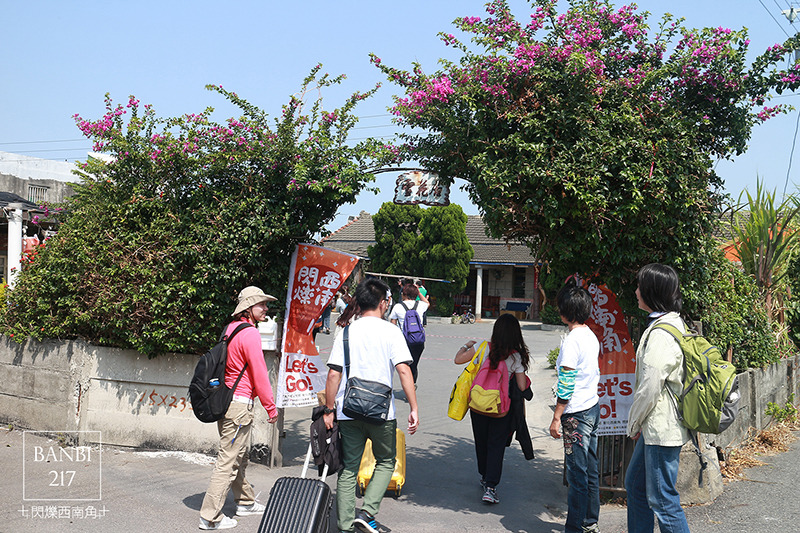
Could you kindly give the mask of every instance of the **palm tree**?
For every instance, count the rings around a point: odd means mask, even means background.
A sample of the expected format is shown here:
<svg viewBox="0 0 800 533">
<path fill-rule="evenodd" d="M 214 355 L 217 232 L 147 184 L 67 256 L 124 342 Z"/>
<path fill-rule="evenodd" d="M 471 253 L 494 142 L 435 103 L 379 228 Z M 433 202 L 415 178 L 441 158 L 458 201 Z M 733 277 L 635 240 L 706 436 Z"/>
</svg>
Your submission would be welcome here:
<svg viewBox="0 0 800 533">
<path fill-rule="evenodd" d="M 775 191 L 766 192 L 761 181 L 757 180 L 755 197 L 745 190 L 748 202 L 744 205 L 740 194 L 738 210 L 747 209 L 750 215 L 741 218 L 740 222 L 732 225 L 735 250 L 744 271 L 755 279 L 757 285 L 762 292 L 763 300 L 770 317 L 783 329 L 785 324 L 785 299 L 788 294 L 788 284 L 786 280 L 787 268 L 798 241 L 798 233 L 792 229 L 792 222 L 800 211 L 800 203 L 795 196 L 787 197 L 776 207 Z"/>
</svg>

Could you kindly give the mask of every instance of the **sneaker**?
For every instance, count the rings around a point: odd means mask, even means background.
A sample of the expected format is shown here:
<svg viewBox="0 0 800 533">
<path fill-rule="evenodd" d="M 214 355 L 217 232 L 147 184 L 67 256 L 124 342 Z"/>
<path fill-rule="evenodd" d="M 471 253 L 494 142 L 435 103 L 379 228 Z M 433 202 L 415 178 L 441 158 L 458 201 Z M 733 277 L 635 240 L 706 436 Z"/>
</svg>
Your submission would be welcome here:
<svg viewBox="0 0 800 533">
<path fill-rule="evenodd" d="M 599 527 L 597 523 L 595 523 L 588 526 L 582 526 L 582 532 L 585 533 L 600 533 L 600 531 Z"/>
<path fill-rule="evenodd" d="M 215 530 L 230 529 L 235 527 L 238 525 L 238 521 L 232 518 L 223 515 L 222 519 L 217 522 L 210 522 L 202 518 L 200 520 L 199 529 L 204 530 Z"/>
<path fill-rule="evenodd" d="M 265 510 L 265 505 L 261 504 L 257 502 L 253 502 L 252 504 L 248 505 L 237 505 L 236 516 L 240 516 L 259 515 L 263 514 Z"/>
<path fill-rule="evenodd" d="M 483 495 L 482 500 L 484 503 L 495 504 L 499 503 L 499 499 L 497 495 L 496 488 L 494 487 L 487 486 Z"/>
<path fill-rule="evenodd" d="M 374 517 L 370 514 L 362 509 L 357 512 L 354 522 L 354 525 L 361 531 L 369 533 L 379 533 L 379 525 Z"/>
</svg>

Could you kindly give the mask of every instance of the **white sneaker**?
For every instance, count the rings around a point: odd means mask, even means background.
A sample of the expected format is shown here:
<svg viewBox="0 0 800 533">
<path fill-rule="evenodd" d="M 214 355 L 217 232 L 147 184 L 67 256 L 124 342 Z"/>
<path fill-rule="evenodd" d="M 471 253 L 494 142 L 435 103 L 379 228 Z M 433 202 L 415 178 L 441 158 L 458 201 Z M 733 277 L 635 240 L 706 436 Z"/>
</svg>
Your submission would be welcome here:
<svg viewBox="0 0 800 533">
<path fill-rule="evenodd" d="M 238 521 L 232 518 L 223 515 L 222 519 L 217 522 L 210 522 L 202 518 L 200 520 L 199 529 L 204 530 L 215 530 L 230 529 L 235 527 L 238 525 Z"/>
<path fill-rule="evenodd" d="M 249 505 L 237 505 L 236 517 L 237 516 L 260 515 L 264 513 L 266 506 L 257 502 L 255 502 Z"/>
</svg>

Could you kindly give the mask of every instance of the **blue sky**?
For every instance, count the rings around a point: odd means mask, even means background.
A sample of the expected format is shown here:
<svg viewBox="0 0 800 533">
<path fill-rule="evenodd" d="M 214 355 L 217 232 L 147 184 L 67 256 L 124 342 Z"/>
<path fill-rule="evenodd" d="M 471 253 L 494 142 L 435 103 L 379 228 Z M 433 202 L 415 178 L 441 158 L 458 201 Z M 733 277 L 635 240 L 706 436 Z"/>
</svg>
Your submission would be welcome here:
<svg viewBox="0 0 800 533">
<path fill-rule="evenodd" d="M 174 116 L 214 107 L 218 121 L 238 113 L 218 96 L 204 89 L 206 83 L 221 84 L 275 116 L 314 64 L 321 62 L 325 71 L 349 76 L 344 86 L 324 93 L 327 108 L 338 106 L 349 93 L 385 82 L 377 94 L 360 105 L 357 112 L 362 118 L 352 136 L 391 136 L 397 131 L 387 110 L 399 88 L 386 82 L 369 62 L 367 53 L 374 52 L 388 65 L 406 68 L 418 60 L 429 73 L 437 68 L 437 59 L 452 52 L 438 40 L 437 31 L 455 32 L 451 22 L 458 16 L 485 16 L 482 0 L 407 0 L 403 2 L 306 0 L 297 2 L 255 1 L 82 1 L 68 2 L 36 0 L 25 2 L 6 0 L 2 3 L 4 52 L 0 57 L 0 150 L 56 160 L 84 160 L 90 145 L 75 127 L 72 114 L 94 119 L 102 115 L 104 94 L 108 92 L 116 102 L 125 102 L 130 94 L 153 106 L 159 116 Z M 651 12 L 650 25 L 654 28 L 667 6 L 672 14 L 685 17 L 687 26 L 748 27 L 753 56 L 796 32 L 780 11 L 789 7 L 787 0 L 641 0 L 636 5 Z M 774 118 L 755 129 L 748 152 L 732 162 L 720 161 L 716 171 L 725 179 L 728 192 L 735 197 L 746 187 L 753 189 L 757 175 L 780 193 L 787 177 L 798 111 Z M 392 197 L 395 175 L 385 173 L 378 178 L 381 195 L 362 194 L 355 205 L 344 205 L 330 228 L 335 229 L 363 209 L 372 213 Z M 479 211 L 456 186 L 451 193 L 451 200 L 460 204 L 469 215 Z M 798 145 L 787 191 L 794 191 L 800 182 L 800 149 Z M 519 19 L 526 19 L 531 5 L 515 0 L 509 3 Z M 773 101 L 800 105 L 800 98 L 790 95 Z"/>
</svg>

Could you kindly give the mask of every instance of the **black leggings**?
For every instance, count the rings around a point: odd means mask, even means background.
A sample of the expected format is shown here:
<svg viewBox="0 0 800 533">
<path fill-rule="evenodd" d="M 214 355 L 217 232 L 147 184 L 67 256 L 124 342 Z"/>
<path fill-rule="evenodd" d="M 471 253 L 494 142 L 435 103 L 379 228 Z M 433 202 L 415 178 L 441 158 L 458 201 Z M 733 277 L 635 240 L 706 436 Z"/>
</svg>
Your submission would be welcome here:
<svg viewBox="0 0 800 533">
<path fill-rule="evenodd" d="M 418 371 L 418 366 L 421 356 L 425 346 L 423 342 L 419 344 L 407 344 L 413 360 L 411 364 L 409 365 L 411 369 L 414 383 L 418 382 L 417 381 Z"/>
<path fill-rule="evenodd" d="M 502 472 L 504 453 L 510 430 L 510 423 L 511 417 L 507 415 L 501 418 L 491 417 L 470 411 L 479 474 L 489 487 L 495 487 L 499 484 Z"/>
</svg>

